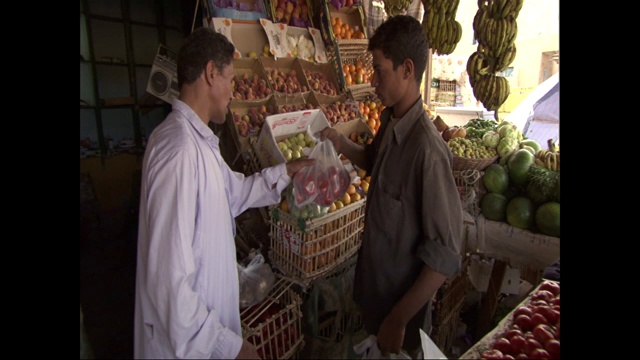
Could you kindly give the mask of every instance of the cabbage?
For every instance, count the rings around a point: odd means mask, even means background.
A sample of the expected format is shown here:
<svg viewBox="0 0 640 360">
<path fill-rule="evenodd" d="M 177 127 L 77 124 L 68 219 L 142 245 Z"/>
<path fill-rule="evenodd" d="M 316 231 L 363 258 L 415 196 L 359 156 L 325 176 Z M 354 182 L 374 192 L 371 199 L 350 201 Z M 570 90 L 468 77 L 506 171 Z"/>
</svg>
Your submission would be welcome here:
<svg viewBox="0 0 640 360">
<path fill-rule="evenodd" d="M 497 147 L 498 153 L 500 157 L 504 157 L 508 155 L 512 152 L 517 149 L 518 145 L 518 143 L 516 139 L 512 137 L 505 137 L 500 140 Z"/>
<path fill-rule="evenodd" d="M 482 140 L 485 146 L 496 148 L 500 142 L 500 138 L 499 134 L 495 131 L 488 130 L 484 135 L 483 134 Z"/>
<path fill-rule="evenodd" d="M 500 138 L 513 137 L 516 141 L 517 139 L 517 134 L 518 130 L 516 126 L 511 124 L 506 124 L 500 126 L 497 131 L 498 131 Z"/>
</svg>

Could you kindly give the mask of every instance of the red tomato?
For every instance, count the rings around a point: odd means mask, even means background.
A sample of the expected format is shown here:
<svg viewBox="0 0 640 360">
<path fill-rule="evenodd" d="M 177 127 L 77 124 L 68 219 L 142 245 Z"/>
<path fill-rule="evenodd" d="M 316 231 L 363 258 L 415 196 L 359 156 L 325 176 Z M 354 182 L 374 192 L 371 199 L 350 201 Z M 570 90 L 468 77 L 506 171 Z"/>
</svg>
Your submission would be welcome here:
<svg viewBox="0 0 640 360">
<path fill-rule="evenodd" d="M 556 338 L 555 337 L 555 330 L 551 326 L 544 324 L 539 324 L 533 329 L 533 333 L 535 337 L 536 341 L 537 339 L 540 344 L 545 344 L 548 340 Z"/>
<path fill-rule="evenodd" d="M 549 353 L 545 350 L 541 348 L 538 348 L 534 350 L 528 355 L 533 359 L 550 359 L 551 357 Z"/>
<path fill-rule="evenodd" d="M 514 353 L 510 341 L 506 338 L 504 337 L 500 337 L 495 341 L 493 345 L 493 349 L 496 349 L 500 351 L 504 354 L 510 354 Z"/>
<path fill-rule="evenodd" d="M 523 336 L 523 332 L 520 329 L 512 328 L 508 330 L 503 336 L 510 340 L 513 336 Z"/>
<path fill-rule="evenodd" d="M 515 322 L 518 326 L 525 331 L 533 329 L 534 326 L 532 320 L 529 316 L 523 314 L 516 317 Z"/>
<path fill-rule="evenodd" d="M 524 336 L 520 335 L 513 335 L 510 339 L 511 348 L 513 349 L 513 353 L 517 354 L 523 352 L 527 341 Z"/>
<path fill-rule="evenodd" d="M 555 310 L 552 308 L 548 306 L 542 306 L 538 307 L 537 312 L 542 315 L 546 318 L 549 324 L 556 324 L 558 321 L 560 316 L 560 312 Z"/>
<path fill-rule="evenodd" d="M 525 354 L 530 355 L 534 350 L 542 348 L 542 345 L 536 340 L 532 338 L 529 339 L 528 338 L 525 347 L 525 351 L 524 349 Z"/>
<path fill-rule="evenodd" d="M 524 353 L 518 353 L 515 357 L 515 359 L 529 359 L 528 355 Z"/>
<path fill-rule="evenodd" d="M 531 297 L 532 301 L 539 300 L 543 300 L 546 302 L 548 302 L 555 297 L 555 294 L 547 290 L 537 290 Z"/>
<path fill-rule="evenodd" d="M 560 296 L 556 297 L 550 300 L 550 303 L 551 305 L 555 305 L 560 306 L 560 297 L 558 297 Z"/>
<path fill-rule="evenodd" d="M 544 345 L 545 350 L 549 353 L 552 358 L 556 359 L 560 359 L 560 341 L 555 339 L 549 339 Z"/>
<path fill-rule="evenodd" d="M 531 321 L 533 325 L 533 327 L 535 327 L 540 324 L 547 324 L 549 323 L 547 319 L 542 314 L 538 313 L 534 313 L 531 318 Z"/>
<path fill-rule="evenodd" d="M 531 308 L 527 306 L 523 305 L 521 305 L 514 310 L 514 319 L 518 317 L 520 315 L 526 315 L 530 318 L 533 314 L 533 312 Z"/>
<path fill-rule="evenodd" d="M 555 296 L 557 296 L 560 292 L 560 286 L 558 283 L 551 281 L 543 281 L 540 286 L 538 290 L 545 290 L 549 291 Z"/>
<path fill-rule="evenodd" d="M 481 358 L 484 359 L 503 359 L 504 357 L 504 355 L 499 350 L 495 349 L 485 350 L 481 355 Z"/>
</svg>

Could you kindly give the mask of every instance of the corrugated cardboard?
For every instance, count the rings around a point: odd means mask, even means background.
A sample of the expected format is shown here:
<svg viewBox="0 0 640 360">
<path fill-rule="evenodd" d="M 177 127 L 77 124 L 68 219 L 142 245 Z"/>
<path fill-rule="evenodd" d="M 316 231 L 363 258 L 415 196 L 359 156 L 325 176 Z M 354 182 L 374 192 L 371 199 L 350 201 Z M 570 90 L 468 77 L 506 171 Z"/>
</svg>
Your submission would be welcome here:
<svg viewBox="0 0 640 360">
<path fill-rule="evenodd" d="M 341 92 L 341 87 L 333 67 L 330 63 L 315 63 L 305 60 L 301 59 L 297 59 L 298 62 L 306 77 L 307 71 L 308 71 L 312 74 L 316 72 L 319 72 L 325 75 L 326 79 L 333 85 L 336 91 L 337 97 Z M 313 92 L 319 92 L 315 90 L 311 89 Z"/>
<path fill-rule="evenodd" d="M 305 132 L 311 136 L 329 126 L 328 122 L 322 111 L 318 109 L 312 110 L 300 111 L 268 116 L 255 144 L 256 153 L 262 168 L 273 166 L 285 162 L 285 159 L 278 147 L 277 142 L 294 134 Z"/>
<path fill-rule="evenodd" d="M 303 72 L 303 69 L 299 63 L 297 58 L 280 58 L 276 59 L 274 58 L 260 57 L 259 59 L 263 67 L 266 74 L 270 74 L 273 69 L 278 70 L 283 72 L 286 74 L 292 70 L 296 70 L 296 77 L 301 86 L 305 86 L 309 90 L 309 85 L 305 76 Z"/>
<path fill-rule="evenodd" d="M 242 101 L 232 100 L 229 106 L 230 111 L 227 115 L 227 125 L 228 125 L 235 144 L 239 152 L 243 152 L 248 151 L 250 147 L 249 138 L 252 136 L 257 137 L 260 131 L 251 132 L 246 136 L 240 136 L 234 121 L 233 116 L 234 112 L 242 116 L 249 113 L 249 109 L 254 108 L 259 109 L 263 104 L 269 109 L 273 109 L 274 113 L 277 113 L 278 109 L 273 95 L 271 95 L 266 98 L 255 101 Z"/>
</svg>

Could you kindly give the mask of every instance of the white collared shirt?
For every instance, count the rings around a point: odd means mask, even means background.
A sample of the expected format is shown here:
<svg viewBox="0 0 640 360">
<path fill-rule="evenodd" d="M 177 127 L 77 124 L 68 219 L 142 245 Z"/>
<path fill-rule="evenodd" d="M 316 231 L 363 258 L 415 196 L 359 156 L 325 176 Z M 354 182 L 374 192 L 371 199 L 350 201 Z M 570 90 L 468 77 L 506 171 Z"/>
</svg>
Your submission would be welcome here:
<svg viewBox="0 0 640 360">
<path fill-rule="evenodd" d="M 284 163 L 247 177 L 230 169 L 220 154 L 219 139 L 184 102 L 174 99 L 172 112 L 155 128 L 148 141 L 142 166 L 139 221 L 134 330 L 134 357 L 142 358 L 235 358 L 240 350 L 242 342 L 239 308 L 239 288 L 235 241 L 235 217 L 251 207 L 260 207 L 278 203 L 282 191 L 291 181 Z"/>
</svg>

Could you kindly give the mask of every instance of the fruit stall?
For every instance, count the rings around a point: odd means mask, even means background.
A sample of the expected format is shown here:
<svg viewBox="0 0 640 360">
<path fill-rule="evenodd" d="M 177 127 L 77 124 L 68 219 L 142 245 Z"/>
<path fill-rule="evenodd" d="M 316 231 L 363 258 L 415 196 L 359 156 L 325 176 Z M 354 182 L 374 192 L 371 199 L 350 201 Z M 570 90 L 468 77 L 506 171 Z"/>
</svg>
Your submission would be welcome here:
<svg viewBox="0 0 640 360">
<path fill-rule="evenodd" d="M 505 69 L 515 58 L 515 22 L 523 0 L 505 0 L 499 10 L 494 2 L 483 3 L 472 23 L 479 48 L 467 59 L 448 59 L 461 37 L 461 26 L 454 18 L 459 1 L 425 0 L 422 24 L 429 37 L 433 57 L 428 64 L 426 78 L 435 80 L 425 87 L 425 108 L 454 155 L 453 172 L 465 213 L 465 234 L 462 273 L 446 281 L 434 298 L 432 341 L 447 355 L 459 334 L 462 312 L 470 291 L 477 290 L 476 256 L 493 260 L 493 267 L 483 275 L 490 286 L 482 287 L 482 310 L 478 318 L 477 338 L 483 338 L 464 355 L 468 357 L 494 356 L 499 350 L 516 357 L 531 338 L 551 356 L 559 345 L 559 287 L 552 297 L 538 294 L 553 286 L 541 278 L 541 271 L 559 257 L 559 206 L 560 150 L 556 143 L 541 144 L 526 138 L 516 126 L 499 118 L 498 110 L 509 94 L 509 82 L 496 74 Z M 319 152 L 316 133 L 329 125 L 359 145 L 369 144 L 378 133 L 383 106 L 370 83 L 373 75 L 372 60 L 368 51 L 367 16 L 361 0 L 250 0 L 244 1 L 202 0 L 203 24 L 227 36 L 236 48 L 234 63 L 233 96 L 224 126 L 214 128 L 226 145 L 223 155 L 233 169 L 250 175 L 264 168 Z M 243 334 L 265 358 L 342 357 L 355 355 L 348 345 L 363 339 L 361 318 L 351 298 L 353 274 L 365 224 L 364 215 L 371 176 L 338 153 L 336 159 L 318 171 L 296 175 L 277 205 L 248 211 L 237 219 L 238 263 L 248 267 L 261 257 L 269 268 L 254 288 L 249 287 L 244 294 L 253 300 L 241 310 Z M 519 269 L 523 278 L 538 286 L 520 307 L 527 307 L 533 323 L 545 315 L 547 327 L 521 326 L 511 313 L 493 330 L 489 320 L 494 316 L 501 283 L 508 269 Z M 432 110 L 431 104 L 452 107 L 472 102 L 483 105 L 481 114 L 461 121 Z M 385 2 L 385 10 L 392 14 L 407 10 L 409 2 L 390 2 Z M 505 351 L 507 339 L 515 350 Z"/>
</svg>

